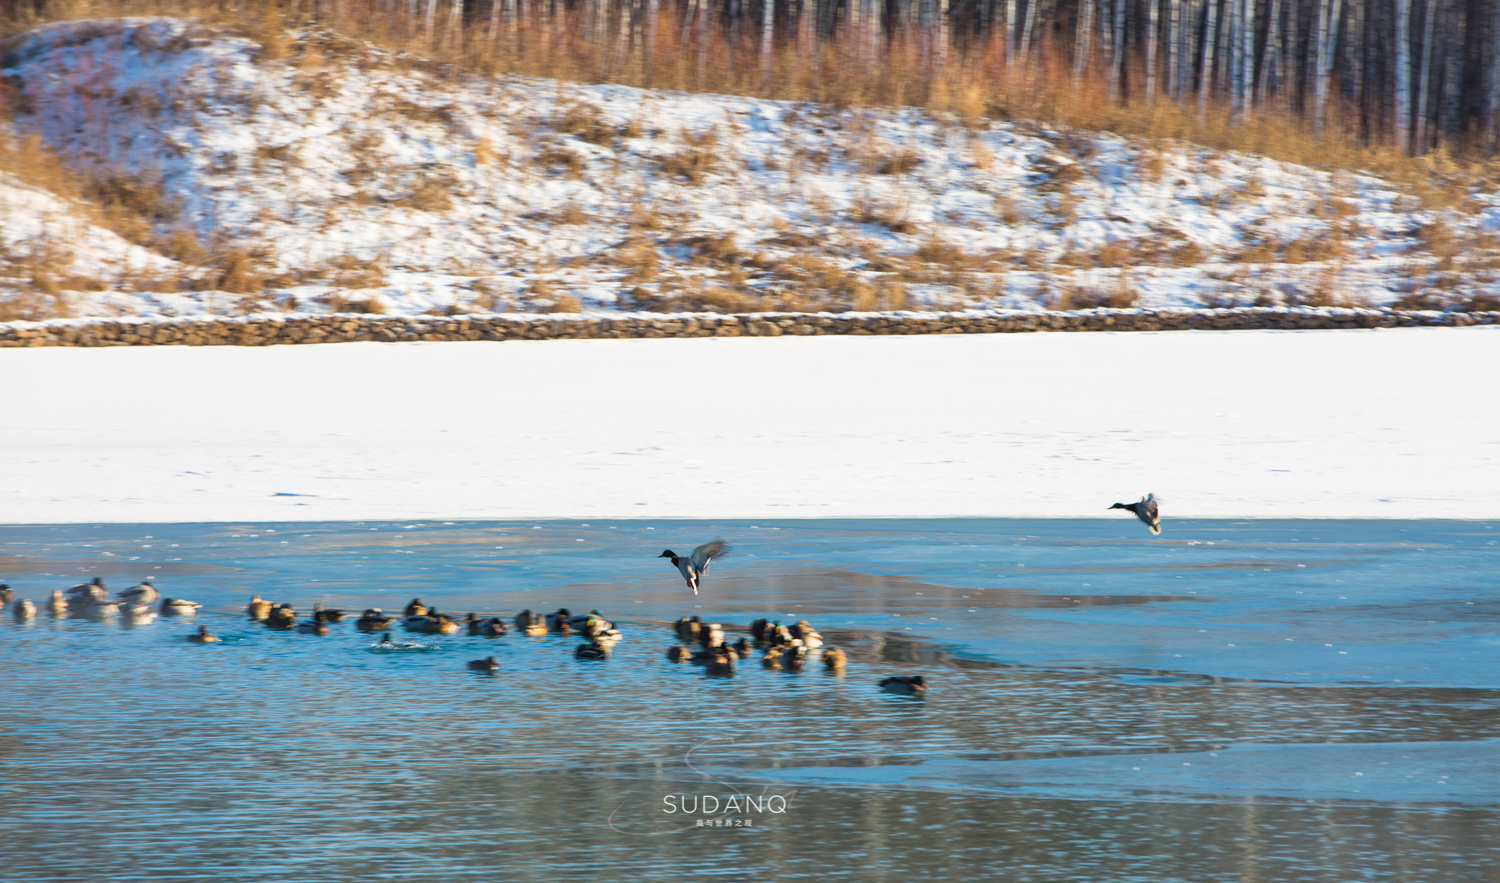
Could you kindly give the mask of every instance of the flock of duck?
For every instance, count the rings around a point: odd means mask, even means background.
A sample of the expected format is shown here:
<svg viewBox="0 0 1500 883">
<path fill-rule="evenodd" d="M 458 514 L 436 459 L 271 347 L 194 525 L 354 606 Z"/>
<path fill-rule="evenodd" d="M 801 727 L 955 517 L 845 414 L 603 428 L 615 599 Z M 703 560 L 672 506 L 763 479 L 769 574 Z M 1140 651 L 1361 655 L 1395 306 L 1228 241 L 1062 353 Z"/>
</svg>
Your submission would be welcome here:
<svg viewBox="0 0 1500 883">
<path fill-rule="evenodd" d="M 788 626 L 758 618 L 750 627 L 748 636 L 728 644 L 723 626 L 694 616 L 678 620 L 673 627 L 680 641 L 665 652 L 671 663 L 701 665 L 711 677 L 733 677 L 737 665 L 758 651 L 763 668 L 797 672 L 816 661 L 829 671 L 842 672 L 849 660 L 844 650 L 825 646 L 822 637 L 805 619 Z M 574 649 L 576 659 L 607 660 L 613 647 L 623 638 L 620 630 L 597 610 L 577 615 L 564 608 L 543 615 L 525 609 L 508 620 L 501 617 L 483 617 L 471 612 L 460 620 L 414 598 L 403 610 L 399 622 L 410 633 L 501 637 L 513 630 L 528 636 L 575 635 L 587 641 Z M 96 619 L 118 617 L 132 624 L 146 623 L 159 616 L 191 615 L 203 606 L 191 601 L 162 597 L 149 578 L 111 598 L 102 577 L 66 590 L 54 590 L 46 606 L 53 615 L 75 615 Z M 274 604 L 255 595 L 244 610 L 250 619 L 270 628 L 323 636 L 349 615 L 316 603 L 309 618 L 300 618 L 291 604 Z M 663 551 L 696 595 L 711 560 L 727 553 L 730 547 L 720 540 L 697 547 L 686 557 Z M 415 645 L 393 642 L 388 632 L 399 617 L 368 607 L 353 622 L 361 632 L 387 632 L 376 647 L 398 649 Z M 883 691 L 920 697 L 928 688 L 922 676 L 885 678 L 879 685 Z M 14 601 L 10 587 L 0 583 L 0 611 L 9 605 L 18 621 L 37 616 L 37 605 L 28 600 Z M 501 668 L 497 658 L 491 656 L 466 663 L 470 670 L 492 672 Z M 193 643 L 214 643 L 221 640 L 204 625 L 185 639 Z"/>
</svg>

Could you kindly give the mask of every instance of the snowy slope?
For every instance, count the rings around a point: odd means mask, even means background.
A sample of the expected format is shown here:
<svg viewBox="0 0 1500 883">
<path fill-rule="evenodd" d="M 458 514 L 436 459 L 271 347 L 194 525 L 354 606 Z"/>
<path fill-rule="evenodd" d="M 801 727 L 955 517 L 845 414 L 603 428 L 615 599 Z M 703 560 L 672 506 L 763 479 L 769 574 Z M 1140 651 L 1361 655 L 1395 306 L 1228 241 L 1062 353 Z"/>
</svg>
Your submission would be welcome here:
<svg viewBox="0 0 1500 883">
<path fill-rule="evenodd" d="M 146 281 L 99 267 L 111 291 L 73 294 L 78 314 L 102 313 L 111 297 L 124 292 L 139 312 L 378 309 L 394 312 L 703 307 L 722 310 L 990 306 L 1021 308 L 1134 304 L 1149 307 L 1301 302 L 1380 305 L 1430 289 L 1449 299 L 1494 294 L 1493 274 L 1454 264 L 1495 246 L 1485 225 L 1500 226 L 1500 207 L 1487 195 L 1441 213 L 1375 177 L 1325 173 L 1249 156 L 1001 121 L 974 130 L 915 109 L 849 110 L 755 99 L 458 74 L 320 32 L 294 33 L 284 58 L 255 42 L 170 18 L 49 24 L 9 43 L 0 62 L 21 98 L 15 126 L 41 135 L 74 168 L 98 180 L 134 182 L 146 196 L 156 234 L 146 244 L 200 268 L 158 267 Z M 0 224 L 27 223 L 28 210 L 1 206 Z"/>
<path fill-rule="evenodd" d="M 1175 517 L 1289 517 L 1500 518 L 1500 426 L 1490 385 L 1454 381 L 1492 375 L 1500 327 L 1366 331 L 1277 331 L 383 344 L 217 348 L 19 349 L 0 352 L 0 377 L 26 377 L 27 383 L 0 382 L 0 520 L 14 522 L 298 520 L 396 518 L 944 516 L 1105 517 L 1108 504 L 1150 491 L 1164 498 L 1166 541 Z"/>
</svg>

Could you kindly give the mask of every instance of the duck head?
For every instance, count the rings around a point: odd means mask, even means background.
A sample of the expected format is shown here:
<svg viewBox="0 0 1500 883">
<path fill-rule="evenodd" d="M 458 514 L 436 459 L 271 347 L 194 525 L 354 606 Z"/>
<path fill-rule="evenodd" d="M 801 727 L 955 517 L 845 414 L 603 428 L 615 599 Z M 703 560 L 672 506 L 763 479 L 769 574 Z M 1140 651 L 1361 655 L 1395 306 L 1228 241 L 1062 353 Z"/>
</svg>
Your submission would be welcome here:
<svg viewBox="0 0 1500 883">
<path fill-rule="evenodd" d="M 662 558 L 668 558 L 672 559 L 674 563 L 678 560 L 679 556 L 671 550 L 666 550 L 657 557 Z"/>
</svg>

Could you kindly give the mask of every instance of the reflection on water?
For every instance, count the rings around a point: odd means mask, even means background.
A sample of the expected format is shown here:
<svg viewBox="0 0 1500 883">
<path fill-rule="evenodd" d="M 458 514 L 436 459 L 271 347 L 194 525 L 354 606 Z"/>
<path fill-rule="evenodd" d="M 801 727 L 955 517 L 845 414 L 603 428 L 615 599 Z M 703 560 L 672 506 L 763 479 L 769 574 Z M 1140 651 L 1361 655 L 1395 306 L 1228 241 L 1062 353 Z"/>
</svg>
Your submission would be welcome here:
<svg viewBox="0 0 1500 883">
<path fill-rule="evenodd" d="M 135 627 L 66 618 L 0 623 L 0 755 L 6 879 L 338 880 L 369 876 L 424 880 L 716 874 L 1042 880 L 1485 880 L 1500 861 L 1500 649 L 1494 630 L 1497 546 L 1488 525 L 1372 522 L 1175 523 L 1162 543 L 1115 522 L 871 522 L 147 525 L 0 528 L 0 577 L 32 599 L 96 574 L 125 586 L 154 572 L 164 593 L 208 604 L 203 613 Z M 347 620 L 326 637 L 267 630 L 237 615 L 251 592 L 299 606 L 399 608 L 414 594 L 448 612 L 601 608 L 627 632 L 607 663 L 575 662 L 576 639 L 392 634 L 413 648 L 381 651 Z M 846 673 L 765 671 L 753 659 L 728 681 L 664 661 L 672 619 L 689 612 L 742 627 L 755 617 L 808 618 L 851 657 Z M 655 553 L 717 536 L 737 542 L 694 598 Z M 881 677 L 922 673 L 934 686 L 923 700 L 880 693 Z M 703 798 L 780 797 L 782 810 L 703 811 Z M 465 661 L 495 655 L 502 667 L 494 676 L 465 671 Z M 225 638 L 220 645 L 187 644 L 200 623 Z M 697 813 L 665 813 L 669 796 L 693 797 Z"/>
</svg>

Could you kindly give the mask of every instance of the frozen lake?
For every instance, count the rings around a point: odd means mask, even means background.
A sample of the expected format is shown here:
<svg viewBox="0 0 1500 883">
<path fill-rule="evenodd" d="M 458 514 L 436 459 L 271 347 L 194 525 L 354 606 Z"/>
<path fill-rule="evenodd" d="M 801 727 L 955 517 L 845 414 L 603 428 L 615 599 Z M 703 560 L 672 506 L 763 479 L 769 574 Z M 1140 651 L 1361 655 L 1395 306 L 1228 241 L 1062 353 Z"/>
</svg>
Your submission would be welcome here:
<svg viewBox="0 0 1500 883">
<path fill-rule="evenodd" d="M 131 628 L 68 618 L 1 623 L 4 880 L 109 880 L 560 879 L 673 871 L 684 876 L 909 878 L 931 876 L 1023 880 L 1489 881 L 1500 858 L 1500 532 L 1488 522 L 1168 520 L 1160 539 L 1127 515 L 1087 520 L 552 521 L 0 526 L 0 577 L 32 600 L 98 574 L 120 589 L 152 574 L 164 594 L 206 603 L 200 615 Z M 608 662 L 574 661 L 575 638 L 396 636 L 425 648 L 381 652 L 347 620 L 326 637 L 271 631 L 242 617 L 250 593 L 298 606 L 398 609 L 415 595 L 449 613 L 602 609 L 627 635 Z M 752 658 L 728 681 L 665 662 L 672 620 L 689 613 L 725 623 L 733 638 L 754 618 L 807 619 L 851 658 L 845 674 L 766 672 Z M 694 598 L 659 554 L 720 537 L 736 544 Z M 933 686 L 923 701 L 880 693 L 881 677 L 922 673 Z M 227 640 L 205 647 L 182 640 L 204 622 Z M 495 676 L 467 672 L 463 662 L 494 654 L 502 665 Z M 744 800 L 758 806 L 706 814 L 704 798 Z"/>
</svg>

